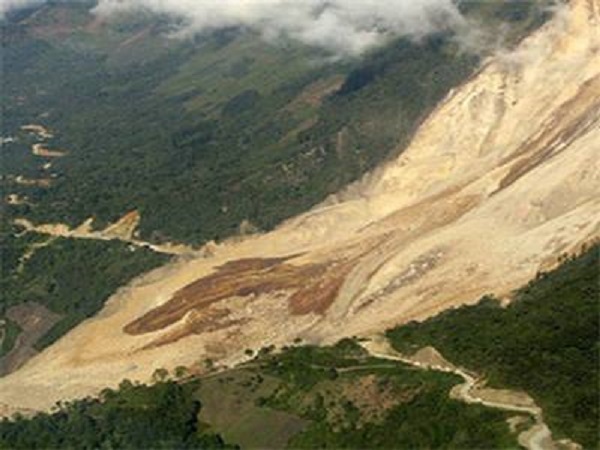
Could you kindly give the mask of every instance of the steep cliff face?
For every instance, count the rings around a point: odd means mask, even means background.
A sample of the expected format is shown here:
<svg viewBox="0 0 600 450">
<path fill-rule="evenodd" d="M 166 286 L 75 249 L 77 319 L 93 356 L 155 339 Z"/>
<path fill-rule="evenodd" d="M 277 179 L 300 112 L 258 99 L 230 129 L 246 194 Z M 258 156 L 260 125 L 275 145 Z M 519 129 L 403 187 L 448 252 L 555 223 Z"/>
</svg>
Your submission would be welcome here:
<svg viewBox="0 0 600 450">
<path fill-rule="evenodd" d="M 210 357 L 230 364 L 241 359 L 244 349 L 288 342 L 298 336 L 314 341 L 330 341 L 345 336 L 370 332 L 413 319 L 420 319 L 491 293 L 508 296 L 511 291 L 557 261 L 559 257 L 600 236 L 600 0 L 573 0 L 548 24 L 524 41 L 515 51 L 492 57 L 475 77 L 447 97 L 430 116 L 402 155 L 313 211 L 290 221 L 271 233 L 217 246 L 209 257 L 180 261 L 150 274 L 118 292 L 99 316 L 86 322 L 14 374 L 0 380 L 0 402 L 15 408 L 47 408 L 57 400 L 90 394 L 123 378 L 146 379 L 155 368 L 192 364 Z"/>
</svg>

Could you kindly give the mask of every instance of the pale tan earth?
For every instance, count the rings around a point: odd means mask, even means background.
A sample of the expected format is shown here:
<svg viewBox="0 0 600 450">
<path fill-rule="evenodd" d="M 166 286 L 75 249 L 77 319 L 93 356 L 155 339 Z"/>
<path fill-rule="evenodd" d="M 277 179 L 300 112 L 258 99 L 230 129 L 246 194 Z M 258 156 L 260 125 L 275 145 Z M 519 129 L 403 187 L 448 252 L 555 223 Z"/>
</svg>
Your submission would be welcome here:
<svg viewBox="0 0 600 450">
<path fill-rule="evenodd" d="M 161 244 L 154 244 L 143 241 L 135 237 L 140 220 L 140 214 L 136 211 L 131 211 L 112 224 L 110 224 L 102 230 L 94 230 L 92 225 L 94 220 L 91 217 L 75 228 L 71 228 L 65 224 L 43 224 L 35 225 L 26 219 L 16 219 L 14 223 L 29 232 L 35 232 L 51 236 L 80 239 L 109 240 L 118 240 L 126 242 L 138 247 L 147 247 L 157 252 L 176 255 L 199 254 L 199 252 L 188 246 L 181 244 L 173 244 L 169 243 Z"/>
<path fill-rule="evenodd" d="M 21 196 L 18 194 L 11 193 L 13 194 L 8 194 L 5 199 L 6 203 L 10 205 L 18 205 L 27 204 L 28 202 L 27 197 L 25 196 Z"/>
<path fill-rule="evenodd" d="M 25 186 L 35 186 L 45 188 L 49 188 L 52 184 L 52 178 L 41 178 L 37 179 L 27 178 L 21 175 L 14 177 L 14 183 Z"/>
<path fill-rule="evenodd" d="M 423 319 L 451 307 L 474 302 L 489 292 L 505 298 L 540 272 L 554 266 L 560 255 L 573 252 L 600 236 L 600 0 L 573 0 L 555 19 L 521 43 L 515 51 L 491 58 L 473 78 L 450 94 L 421 126 L 408 148 L 398 157 L 315 209 L 283 224 L 271 233 L 212 246 L 202 257 L 187 257 L 152 272 L 116 292 L 98 316 L 84 322 L 17 371 L 0 380 L 0 403 L 16 408 L 48 409 L 55 401 L 93 394 L 107 386 L 116 386 L 124 377 L 147 381 L 156 367 L 188 366 L 211 357 L 221 365 L 244 361 L 244 349 L 286 344 L 298 336 L 309 342 L 331 342 L 345 336 L 367 335 L 413 319 Z"/>
<path fill-rule="evenodd" d="M 508 418 L 507 421 L 511 433 L 515 434 L 516 433 L 521 429 L 526 426 L 528 426 L 529 422 L 530 419 L 526 416 L 522 415 L 518 415 Z"/>
<path fill-rule="evenodd" d="M 21 126 L 21 130 L 31 133 L 35 134 L 41 139 L 50 139 L 54 137 L 53 133 L 49 131 L 46 127 L 38 124 L 29 124 Z"/>
<path fill-rule="evenodd" d="M 64 157 L 67 153 L 61 150 L 52 150 L 48 148 L 42 143 L 37 143 L 32 146 L 32 152 L 34 155 L 49 158 L 57 158 Z"/>
</svg>

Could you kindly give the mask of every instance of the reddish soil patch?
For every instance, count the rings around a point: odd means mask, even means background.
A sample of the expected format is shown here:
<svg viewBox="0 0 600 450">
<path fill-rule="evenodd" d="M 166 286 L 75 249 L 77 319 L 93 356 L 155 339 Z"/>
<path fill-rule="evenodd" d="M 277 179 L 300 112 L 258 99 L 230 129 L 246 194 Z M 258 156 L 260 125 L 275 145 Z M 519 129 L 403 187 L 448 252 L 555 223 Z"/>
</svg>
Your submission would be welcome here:
<svg viewBox="0 0 600 450">
<path fill-rule="evenodd" d="M 381 381 L 385 381 L 375 375 L 371 374 L 346 383 L 343 387 L 343 397 L 348 399 L 361 410 L 361 422 L 378 421 L 383 420 L 386 413 L 392 408 L 399 404 L 411 402 L 422 390 L 422 388 L 393 386 Z"/>
<path fill-rule="evenodd" d="M 226 319 L 230 312 L 226 308 L 210 309 L 217 303 L 228 298 L 267 294 L 286 291 L 294 292 L 289 298 L 289 306 L 291 314 L 300 315 L 312 313 L 323 314 L 334 301 L 346 277 L 355 264 L 351 261 L 301 265 L 296 266 L 286 262 L 296 256 L 286 258 L 260 259 L 246 259 L 230 262 L 217 268 L 215 273 L 198 280 L 180 290 L 167 302 L 127 325 L 123 331 L 133 335 L 159 331 L 186 318 L 186 326 L 176 332 L 176 338 L 180 339 L 185 335 L 230 326 L 234 322 Z M 172 341 L 175 335 L 167 340 Z"/>
<path fill-rule="evenodd" d="M 101 31 L 105 24 L 105 20 L 99 16 L 94 16 L 85 26 L 85 31 L 91 33 L 97 33 Z"/>
<path fill-rule="evenodd" d="M 293 294 L 289 300 L 290 312 L 295 315 L 305 315 L 311 313 L 324 314 L 335 300 L 348 275 L 355 265 L 354 261 L 347 262 L 335 262 L 326 267 L 319 265 L 309 266 L 307 272 L 312 272 L 315 277 L 303 280 L 304 274 L 300 273 L 299 278 L 300 283 L 303 287 Z"/>
<path fill-rule="evenodd" d="M 50 18 L 43 21 L 36 21 L 33 27 L 33 32 L 43 38 L 64 38 L 75 32 L 78 29 L 72 24 L 70 12 L 65 8 L 59 7 L 51 11 Z"/>
<path fill-rule="evenodd" d="M 289 109 L 293 109 L 305 104 L 307 104 L 313 107 L 318 107 L 327 96 L 338 90 L 344 84 L 344 77 L 338 76 L 334 76 L 334 77 L 316 82 L 306 88 L 297 98 L 292 101 L 288 107 Z"/>
<path fill-rule="evenodd" d="M 250 321 L 250 319 L 227 319 L 231 312 L 229 309 L 220 309 L 216 308 L 200 313 L 193 311 L 189 313 L 183 326 L 169 332 L 147 345 L 142 350 L 154 348 L 173 343 L 190 335 L 195 334 L 199 334 L 212 332 L 236 326 L 241 326 Z"/>
</svg>

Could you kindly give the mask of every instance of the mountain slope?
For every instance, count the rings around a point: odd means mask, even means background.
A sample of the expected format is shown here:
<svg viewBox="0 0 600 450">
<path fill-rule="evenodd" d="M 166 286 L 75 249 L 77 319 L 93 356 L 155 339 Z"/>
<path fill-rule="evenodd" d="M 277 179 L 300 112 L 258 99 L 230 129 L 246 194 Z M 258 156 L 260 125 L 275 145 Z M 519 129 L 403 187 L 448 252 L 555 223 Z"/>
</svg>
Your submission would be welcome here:
<svg viewBox="0 0 600 450">
<path fill-rule="evenodd" d="M 185 366 L 208 357 L 229 363 L 243 359 L 243 349 L 288 342 L 300 335 L 311 341 L 331 341 L 344 336 L 371 332 L 413 319 L 421 319 L 492 291 L 503 297 L 555 262 L 560 255 L 576 250 L 584 243 L 597 238 L 600 231 L 600 163 L 596 155 L 600 146 L 600 3 L 596 0 L 574 0 L 549 23 L 520 44 L 513 53 L 493 57 L 478 74 L 447 97 L 422 125 L 404 154 L 314 210 L 288 222 L 271 233 L 211 248 L 212 257 L 181 261 L 154 272 L 115 295 L 101 314 L 81 325 L 19 371 L 0 380 L 0 401 L 13 407 L 48 408 L 55 400 L 90 394 L 107 385 L 115 385 L 124 377 L 146 379 L 155 367 Z"/>
<path fill-rule="evenodd" d="M 491 410 L 481 405 L 467 405 L 449 397 L 449 390 L 460 380 L 452 374 L 420 371 L 398 362 L 372 357 L 351 339 L 329 347 L 300 346 L 275 354 L 263 353 L 246 366 L 204 376 L 186 376 L 177 383 L 161 380 L 150 386 L 140 386 L 124 380 L 118 391 L 104 390 L 100 399 L 86 399 L 71 403 L 51 414 L 41 414 L 33 418 L 0 423 L 0 448 L 23 449 L 70 448 L 166 448 L 189 449 L 222 448 L 221 439 L 211 433 L 219 433 L 226 442 L 236 444 L 243 448 L 447 448 L 516 448 L 516 433 L 508 430 L 506 412 Z"/>
<path fill-rule="evenodd" d="M 518 441 L 523 448 L 575 448 L 573 440 L 587 448 L 597 448 L 598 420 L 597 390 L 600 367 L 596 347 L 600 321 L 597 315 L 599 249 L 596 245 L 579 256 L 564 262 L 555 270 L 542 274 L 519 290 L 516 301 L 504 308 L 488 297 L 476 305 L 450 310 L 422 323 L 412 323 L 387 331 L 389 341 L 379 334 L 360 341 L 345 339 L 332 346 L 308 346 L 297 343 L 280 351 L 263 348 L 252 361 L 230 369 L 203 375 L 176 367 L 171 380 L 164 368 L 153 373 L 153 386 L 139 386 L 123 380 L 118 391 L 104 390 L 98 399 L 81 399 L 50 413 L 0 423 L 0 448 L 112 447 L 162 447 L 193 448 L 220 447 L 220 440 L 214 435 L 211 443 L 205 441 L 213 433 L 219 433 L 225 441 L 245 448 L 516 448 Z M 403 352 L 395 353 L 390 343 Z"/>
<path fill-rule="evenodd" d="M 452 33 L 437 33 L 418 42 L 402 37 L 360 59 L 328 63 L 324 51 L 284 39 L 269 44 L 256 33 L 238 29 L 227 29 L 186 39 L 169 39 L 170 21 L 143 14 L 126 14 L 107 21 L 88 12 L 94 2 L 50 2 L 20 20 L 1 22 L 4 65 L 2 84 L 5 100 L 3 134 L 16 140 L 4 144 L 1 186 L 22 201 L 5 206 L 9 218 L 24 217 L 37 224 L 64 222 L 74 228 L 92 216 L 100 228 L 134 210 L 141 213 L 140 233 L 144 240 L 199 244 L 237 234 L 241 223 L 248 221 L 261 230 L 270 230 L 285 220 L 309 209 L 403 148 L 417 126 L 440 99 L 477 69 L 480 57 L 460 50 Z M 520 8 L 514 1 L 465 7 L 467 16 L 477 16 L 485 29 L 508 28 L 512 43 L 545 18 L 542 6 L 551 0 L 535 0 Z M 44 158 L 29 151 L 37 142 L 21 126 L 44 125 L 54 136 L 43 144 L 63 151 L 62 157 Z"/>
<path fill-rule="evenodd" d="M 45 1 L 0 20 L 4 66 L 2 81 L 4 97 L 0 185 L 3 195 L 0 247 L 10 257 L 2 259 L 0 323 L 12 324 L 13 310 L 27 298 L 36 302 L 25 317 L 36 317 L 42 310 L 39 305 L 54 304 L 59 284 L 71 285 L 67 277 L 34 273 L 34 298 L 22 286 L 22 269 L 39 268 L 33 255 L 42 244 L 31 244 L 31 239 L 73 238 L 68 252 L 61 246 L 47 246 L 43 253 L 55 261 L 68 262 L 91 247 L 83 239 L 101 240 L 116 239 L 163 253 L 193 253 L 192 245 L 170 245 L 168 241 L 198 243 L 272 228 L 284 219 L 304 211 L 384 160 L 403 150 L 414 130 L 436 103 L 477 68 L 480 56 L 461 51 L 452 32 L 440 32 L 420 41 L 398 38 L 360 59 L 325 63 L 322 50 L 285 39 L 269 43 L 250 30 L 226 29 L 201 34 L 189 39 L 168 39 L 172 23 L 165 17 L 146 14 L 121 14 L 108 20 L 90 13 L 97 0 L 80 2 Z M 62 299 L 88 312 L 54 326 L 47 336 L 36 337 L 10 325 L 1 351 L 11 348 L 19 354 L 25 342 L 38 348 L 58 338 L 94 312 L 120 285 L 107 274 L 99 274 L 90 258 L 76 279 L 83 285 L 104 284 L 105 289 L 91 295 L 63 290 Z M 548 17 L 543 7 L 549 0 L 538 0 L 526 3 L 462 4 L 466 17 L 477 21 L 488 34 L 497 28 L 511 30 L 506 42 L 513 44 Z M 3 372 L 16 367 L 0 360 Z M 9 267 L 19 252 L 23 263 Z M 102 260 L 117 267 L 124 262 L 113 256 L 114 262 Z"/>
<path fill-rule="evenodd" d="M 525 390 L 540 406 L 555 439 L 570 438 L 586 448 L 598 448 L 600 409 L 597 401 L 600 378 L 600 361 L 597 349 L 600 330 L 600 318 L 598 314 L 598 301 L 600 297 L 600 246 L 596 245 L 577 257 L 566 260 L 555 270 L 540 275 L 518 291 L 515 301 L 507 307 L 502 307 L 496 302 L 488 298 L 478 304 L 447 311 L 422 323 L 411 323 L 388 331 L 388 336 L 396 348 L 407 354 L 431 344 L 451 361 L 483 375 L 488 386 Z"/>
</svg>

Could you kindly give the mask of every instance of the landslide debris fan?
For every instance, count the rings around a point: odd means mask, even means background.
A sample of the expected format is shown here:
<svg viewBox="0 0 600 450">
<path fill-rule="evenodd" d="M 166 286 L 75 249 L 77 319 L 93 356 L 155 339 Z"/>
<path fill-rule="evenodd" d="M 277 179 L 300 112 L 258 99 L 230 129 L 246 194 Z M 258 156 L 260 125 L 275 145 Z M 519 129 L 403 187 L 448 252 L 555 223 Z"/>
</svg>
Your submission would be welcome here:
<svg viewBox="0 0 600 450">
<path fill-rule="evenodd" d="M 600 215 L 599 106 L 600 75 L 599 40 L 600 9 L 597 1 L 574 0 L 512 51 L 492 56 L 477 74 L 451 92 L 423 122 L 403 153 L 318 207 L 285 223 L 273 232 L 211 247 L 210 256 L 180 261 L 147 276 L 114 296 L 101 314 L 76 329 L 22 369 L 0 380 L 0 401 L 14 407 L 29 408 L 51 407 L 55 400 L 86 395 L 106 385 L 116 385 L 124 376 L 147 379 L 155 366 L 170 368 L 195 363 L 201 357 L 231 365 L 244 359 L 244 349 L 288 343 L 300 336 L 315 342 L 330 342 L 346 336 L 369 334 L 413 319 L 423 319 L 493 292 L 509 300 L 512 291 L 556 263 L 561 254 L 576 252 L 583 244 L 598 237 Z M 291 276 L 313 267 L 322 269 L 309 272 L 316 286 L 333 287 L 325 307 L 295 315 L 292 300 L 305 287 Z M 193 288 L 205 284 L 212 288 L 204 293 Z M 348 270 L 332 270 L 351 260 Z"/>
</svg>

